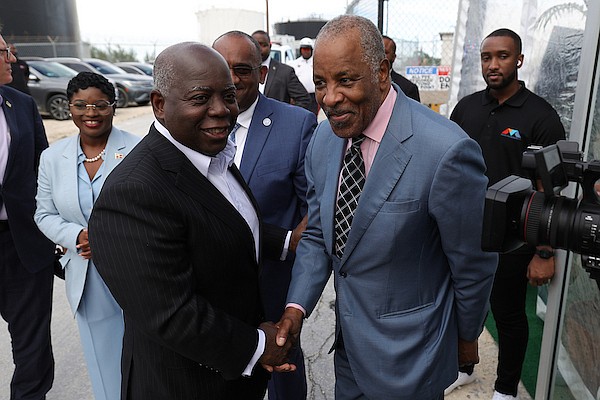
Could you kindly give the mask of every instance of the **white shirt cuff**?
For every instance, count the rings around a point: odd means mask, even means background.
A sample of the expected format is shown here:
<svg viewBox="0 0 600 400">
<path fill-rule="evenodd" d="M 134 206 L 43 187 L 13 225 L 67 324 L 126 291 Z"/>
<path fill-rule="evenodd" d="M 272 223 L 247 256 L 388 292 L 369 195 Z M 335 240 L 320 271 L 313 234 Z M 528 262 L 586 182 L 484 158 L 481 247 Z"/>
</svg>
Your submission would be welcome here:
<svg viewBox="0 0 600 400">
<path fill-rule="evenodd" d="M 265 333 L 261 330 L 257 328 L 258 334 L 258 343 L 257 348 L 252 358 L 244 371 L 243 370 L 242 376 L 248 377 L 252 375 L 252 371 L 259 359 L 262 355 L 264 351 L 266 342 Z"/>
<path fill-rule="evenodd" d="M 284 261 L 286 260 L 289 249 L 289 245 L 291 240 L 292 231 L 288 231 L 284 244 L 282 252 L 280 259 L 280 261 Z"/>
</svg>

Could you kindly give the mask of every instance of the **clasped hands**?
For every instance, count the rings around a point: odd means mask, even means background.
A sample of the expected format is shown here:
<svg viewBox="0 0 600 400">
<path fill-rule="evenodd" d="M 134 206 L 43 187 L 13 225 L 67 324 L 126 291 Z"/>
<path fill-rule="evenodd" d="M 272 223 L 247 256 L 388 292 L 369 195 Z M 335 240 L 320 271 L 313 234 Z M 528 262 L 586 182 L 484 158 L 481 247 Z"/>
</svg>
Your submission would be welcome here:
<svg viewBox="0 0 600 400">
<path fill-rule="evenodd" d="M 91 259 L 91 251 L 88 236 L 88 232 L 87 228 L 83 228 L 80 232 L 77 239 L 77 243 L 76 247 L 79 255 L 85 259 Z"/>
<path fill-rule="evenodd" d="M 299 309 L 288 307 L 278 323 L 268 322 L 262 323 L 259 327 L 265 334 L 266 340 L 264 354 L 259 358 L 259 362 L 268 372 L 292 372 L 296 370 L 296 365 L 289 362 L 288 354 L 297 345 L 304 315 Z"/>
</svg>

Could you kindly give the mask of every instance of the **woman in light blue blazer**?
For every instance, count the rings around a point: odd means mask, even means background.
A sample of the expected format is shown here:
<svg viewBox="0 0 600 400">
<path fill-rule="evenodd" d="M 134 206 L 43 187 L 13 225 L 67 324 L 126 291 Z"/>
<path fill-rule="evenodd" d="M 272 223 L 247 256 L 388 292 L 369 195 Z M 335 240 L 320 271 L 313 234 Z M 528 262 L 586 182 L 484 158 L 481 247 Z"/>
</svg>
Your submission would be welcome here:
<svg viewBox="0 0 600 400">
<path fill-rule="evenodd" d="M 94 394 L 96 400 L 114 400 L 120 398 L 121 372 L 120 364 L 124 326 L 122 312 L 95 268 L 88 240 L 87 224 L 95 201 L 107 176 L 112 170 L 138 142 L 140 138 L 111 126 L 115 110 L 115 91 L 111 83 L 101 75 L 83 71 L 69 82 L 67 90 L 73 122 L 79 129 L 78 135 L 60 140 L 42 153 L 39 169 L 35 221 L 44 235 L 67 250 L 60 261 L 65 271 L 66 294 L 77 321 L 81 340 Z"/>
</svg>

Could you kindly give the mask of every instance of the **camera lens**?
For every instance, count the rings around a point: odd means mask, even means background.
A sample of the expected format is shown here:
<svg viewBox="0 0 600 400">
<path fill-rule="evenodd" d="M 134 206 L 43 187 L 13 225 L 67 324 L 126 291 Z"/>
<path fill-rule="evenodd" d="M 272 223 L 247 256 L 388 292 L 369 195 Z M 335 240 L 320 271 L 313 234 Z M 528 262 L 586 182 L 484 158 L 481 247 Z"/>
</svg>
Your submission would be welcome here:
<svg viewBox="0 0 600 400">
<path fill-rule="evenodd" d="M 569 244 L 579 240 L 574 236 L 579 236 L 580 229 L 574 229 L 575 225 L 576 215 L 580 213 L 577 209 L 578 205 L 578 201 L 561 196 L 551 197 L 546 197 L 543 192 L 538 192 L 534 191 L 530 195 L 529 199 L 523 203 L 523 211 L 521 217 L 521 233 L 526 242 L 533 245 L 549 245 L 555 248 L 570 248 Z"/>
</svg>

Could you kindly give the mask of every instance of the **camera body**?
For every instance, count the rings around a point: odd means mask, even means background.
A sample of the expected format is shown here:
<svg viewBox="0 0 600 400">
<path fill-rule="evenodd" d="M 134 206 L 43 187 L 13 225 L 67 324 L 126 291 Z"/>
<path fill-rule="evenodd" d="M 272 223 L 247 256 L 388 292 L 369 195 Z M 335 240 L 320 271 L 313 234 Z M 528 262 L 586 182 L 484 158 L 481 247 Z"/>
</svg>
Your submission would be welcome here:
<svg viewBox="0 0 600 400">
<path fill-rule="evenodd" d="M 598 194 L 600 190 L 600 161 L 584 162 L 576 142 L 560 141 L 555 145 L 545 147 L 531 146 L 523 155 L 522 166 L 529 173 L 529 177 L 510 176 L 489 187 L 486 194 L 482 238 L 482 250 L 505 253 L 513 251 L 525 244 L 535 245 L 548 245 L 554 248 L 565 249 L 581 254 L 582 264 L 594 279 L 600 282 L 600 198 Z M 568 198 L 559 194 L 570 182 L 575 182 L 581 185 L 583 192 L 581 199 Z M 543 191 L 534 190 L 534 185 L 543 187 Z"/>
</svg>

